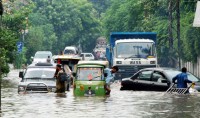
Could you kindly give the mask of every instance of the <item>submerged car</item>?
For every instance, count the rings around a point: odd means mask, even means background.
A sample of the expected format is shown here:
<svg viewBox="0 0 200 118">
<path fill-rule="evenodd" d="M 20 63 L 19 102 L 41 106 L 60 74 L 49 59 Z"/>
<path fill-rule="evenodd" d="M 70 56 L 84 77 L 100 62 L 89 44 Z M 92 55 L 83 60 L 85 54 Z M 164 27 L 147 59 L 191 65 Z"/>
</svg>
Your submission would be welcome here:
<svg viewBox="0 0 200 118">
<path fill-rule="evenodd" d="M 25 71 L 23 72 L 19 72 L 19 77 L 22 78 L 18 85 L 18 93 L 23 92 L 47 92 L 52 91 L 53 93 L 56 89 L 56 81 L 54 77 L 54 74 L 56 70 L 56 66 L 55 64 L 47 63 L 36 63 L 38 64 L 33 64 L 29 65 Z"/>
<path fill-rule="evenodd" d="M 136 73 L 132 76 L 131 77 L 122 79 L 121 83 L 121 87 L 120 90 L 129 90 L 146 91 L 166 91 L 172 84 L 172 78 L 176 76 L 178 74 L 182 72 L 176 69 L 170 68 L 144 68 L 146 69 L 142 69 Z M 188 75 L 188 79 L 194 82 L 195 82 L 194 90 L 195 89 L 198 91 L 200 91 L 200 79 L 195 76 L 192 74 L 188 72 L 187 73 Z"/>
</svg>

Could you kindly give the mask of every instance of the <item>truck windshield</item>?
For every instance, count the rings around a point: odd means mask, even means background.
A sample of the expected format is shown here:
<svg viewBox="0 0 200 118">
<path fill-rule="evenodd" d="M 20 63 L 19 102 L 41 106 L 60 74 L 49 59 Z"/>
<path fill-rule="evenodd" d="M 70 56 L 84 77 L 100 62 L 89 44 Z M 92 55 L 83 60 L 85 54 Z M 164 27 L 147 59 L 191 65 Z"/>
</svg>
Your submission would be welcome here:
<svg viewBox="0 0 200 118">
<path fill-rule="evenodd" d="M 149 56 L 155 56 L 155 44 L 151 42 L 124 42 L 122 43 L 118 43 L 116 46 L 116 58 L 147 58 Z"/>
<path fill-rule="evenodd" d="M 86 81 L 92 81 L 90 80 L 94 81 L 97 81 L 102 80 L 103 76 L 102 77 L 103 70 L 100 68 L 79 68 L 78 71 L 77 76 L 78 74 L 77 80 Z"/>
</svg>

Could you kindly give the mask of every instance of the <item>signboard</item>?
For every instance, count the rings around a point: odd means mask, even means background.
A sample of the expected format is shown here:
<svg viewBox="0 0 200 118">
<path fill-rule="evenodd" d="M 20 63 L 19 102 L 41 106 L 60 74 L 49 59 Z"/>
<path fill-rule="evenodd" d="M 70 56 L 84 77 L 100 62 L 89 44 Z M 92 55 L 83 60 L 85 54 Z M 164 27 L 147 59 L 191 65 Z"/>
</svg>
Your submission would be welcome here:
<svg viewBox="0 0 200 118">
<path fill-rule="evenodd" d="M 22 52 L 23 45 L 23 42 L 17 42 L 17 47 L 18 51 L 17 49 L 18 53 L 20 53 Z"/>
</svg>

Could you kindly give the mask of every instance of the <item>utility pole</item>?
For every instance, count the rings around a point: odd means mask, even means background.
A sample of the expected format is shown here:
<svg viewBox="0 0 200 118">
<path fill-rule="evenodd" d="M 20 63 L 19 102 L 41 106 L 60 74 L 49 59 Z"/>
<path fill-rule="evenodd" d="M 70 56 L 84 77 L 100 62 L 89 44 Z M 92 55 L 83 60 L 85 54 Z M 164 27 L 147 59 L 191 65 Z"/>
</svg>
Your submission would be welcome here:
<svg viewBox="0 0 200 118">
<path fill-rule="evenodd" d="M 179 66 L 178 64 L 179 68 L 181 68 L 181 54 L 180 49 L 181 51 L 180 40 L 180 0 L 175 1 L 177 2 L 176 5 L 176 9 L 177 23 L 177 32 L 178 46 L 178 62 Z"/>
<path fill-rule="evenodd" d="M 172 4 L 172 0 L 169 0 L 169 4 L 168 9 L 169 13 L 168 17 L 169 23 L 168 34 L 169 32 L 169 50 L 172 50 L 173 48 L 173 32 L 172 34 L 173 26 L 173 11 Z"/>
<path fill-rule="evenodd" d="M 171 66 L 173 65 L 173 61 L 171 57 L 172 57 L 173 49 L 173 2 L 172 1 L 174 0 L 168 0 L 168 12 L 169 10 L 168 19 L 169 23 L 168 30 L 169 35 L 168 33 L 169 37 L 168 36 L 169 44 L 169 63 L 170 61 L 169 66 Z"/>
</svg>

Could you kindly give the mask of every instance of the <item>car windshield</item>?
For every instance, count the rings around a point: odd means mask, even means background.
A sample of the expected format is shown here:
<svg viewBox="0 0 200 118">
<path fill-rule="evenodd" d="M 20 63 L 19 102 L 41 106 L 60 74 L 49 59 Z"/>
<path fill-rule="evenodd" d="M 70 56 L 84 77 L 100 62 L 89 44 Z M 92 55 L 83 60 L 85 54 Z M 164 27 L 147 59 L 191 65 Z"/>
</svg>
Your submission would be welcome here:
<svg viewBox="0 0 200 118">
<path fill-rule="evenodd" d="M 76 54 L 76 51 L 72 49 L 65 49 L 64 52 L 64 54 Z"/>
<path fill-rule="evenodd" d="M 54 74 L 56 70 L 55 68 L 28 68 L 26 72 L 25 73 L 24 78 L 27 79 L 35 79 L 40 78 L 38 79 L 43 78 L 53 78 L 54 76 Z"/>
<path fill-rule="evenodd" d="M 77 76 L 77 80 L 88 81 L 92 80 L 93 81 L 97 81 L 102 80 L 103 76 L 102 72 L 103 74 L 103 72 L 102 68 L 79 68 L 78 71 Z"/>
<path fill-rule="evenodd" d="M 154 51 L 155 47 L 154 43 L 148 42 L 149 43 L 143 42 L 135 42 L 129 43 L 131 42 L 126 43 L 122 42 L 124 43 L 118 43 L 116 46 L 116 57 L 119 58 L 147 58 L 149 56 L 155 56 Z"/>
<path fill-rule="evenodd" d="M 52 56 L 50 54 L 44 53 L 39 53 L 34 55 L 36 56 L 33 58 L 46 58 L 44 59 L 48 58 L 49 55 L 51 59 Z"/>
<path fill-rule="evenodd" d="M 173 70 L 167 70 L 165 71 L 172 81 L 172 78 L 176 76 L 176 75 L 181 73 L 181 71 Z M 199 78 L 195 77 L 195 76 L 188 72 L 187 71 L 188 79 L 195 82 L 200 81 Z"/>
</svg>

